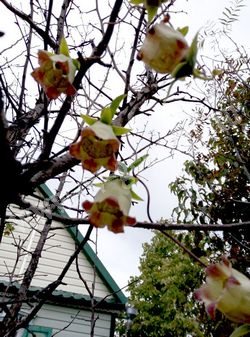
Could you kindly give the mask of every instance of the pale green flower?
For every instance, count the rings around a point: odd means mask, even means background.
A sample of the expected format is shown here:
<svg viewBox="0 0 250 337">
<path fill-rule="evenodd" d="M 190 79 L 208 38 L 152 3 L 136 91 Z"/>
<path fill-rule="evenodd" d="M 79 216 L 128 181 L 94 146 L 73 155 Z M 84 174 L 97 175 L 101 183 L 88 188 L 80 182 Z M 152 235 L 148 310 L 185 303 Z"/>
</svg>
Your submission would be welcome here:
<svg viewBox="0 0 250 337">
<path fill-rule="evenodd" d="M 151 28 L 147 34 L 143 44 L 138 53 L 137 58 L 138 60 L 142 60 L 144 63 L 157 72 L 167 74 L 171 74 L 179 63 L 183 61 L 188 54 L 189 50 L 189 47 L 185 38 L 183 34 L 179 31 L 174 29 L 166 23 L 162 22 L 155 25 Z"/>
<path fill-rule="evenodd" d="M 229 319 L 235 322 L 242 323 L 250 323 L 250 279 L 232 267 L 230 262 L 224 257 L 221 262 L 209 266 L 206 270 L 206 283 L 196 290 L 195 295 L 197 299 L 204 302 L 207 311 L 211 318 L 214 318 L 216 309 L 220 311 Z"/>
</svg>

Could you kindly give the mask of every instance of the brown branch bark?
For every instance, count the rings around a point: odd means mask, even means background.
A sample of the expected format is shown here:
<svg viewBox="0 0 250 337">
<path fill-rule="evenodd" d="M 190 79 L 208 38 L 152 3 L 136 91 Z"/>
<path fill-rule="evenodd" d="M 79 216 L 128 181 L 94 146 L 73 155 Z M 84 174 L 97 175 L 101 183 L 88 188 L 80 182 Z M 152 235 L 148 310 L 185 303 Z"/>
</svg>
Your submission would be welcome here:
<svg viewBox="0 0 250 337">
<path fill-rule="evenodd" d="M 59 43 L 63 35 L 64 27 L 65 20 L 67 11 L 71 2 L 71 0 L 64 0 L 62 5 L 61 8 L 60 17 L 59 15 L 57 26 L 57 35 L 56 40 L 59 46 Z"/>
<path fill-rule="evenodd" d="M 161 231 L 166 230 L 172 230 L 181 231 L 185 230 L 190 231 L 221 231 L 225 232 L 229 231 L 232 232 L 237 231 L 240 229 L 245 229 L 250 226 L 250 221 L 243 222 L 232 223 L 222 224 L 201 224 L 189 223 L 191 224 L 185 223 L 171 223 L 165 222 L 167 223 L 157 222 L 137 222 L 132 228 L 140 228 L 152 230 L 157 230 Z M 42 215 L 47 218 L 52 219 L 61 223 L 66 226 L 89 225 L 88 219 L 84 218 L 76 218 L 66 217 L 59 215 L 55 213 L 49 213 L 39 209 L 27 203 L 26 208 L 32 213 Z M 55 230 L 59 228 L 64 228 L 62 227 L 54 227 L 50 230 Z M 59 205 L 54 205 L 57 207 L 61 207 L 60 203 Z M 10 219 L 10 217 L 7 218 Z"/>
<path fill-rule="evenodd" d="M 0 187 L 1 185 L 0 194 L 0 215 L 1 219 L 0 236 L 0 243 L 1 241 L 4 229 L 5 215 L 5 211 L 6 207 L 11 200 L 17 202 L 19 198 L 18 187 L 19 175 L 21 171 L 21 164 L 15 159 L 12 151 L 6 138 L 7 136 L 7 126 L 3 106 L 2 93 L 0 88 L 0 157 L 3 163 L 0 167 Z"/>
<path fill-rule="evenodd" d="M 87 59 L 83 59 L 79 54 L 80 68 L 74 80 L 73 85 L 77 90 L 81 87 L 81 83 L 84 76 L 87 71 L 94 63 L 99 62 L 102 55 L 105 51 L 112 36 L 114 30 L 114 26 L 118 16 L 121 6 L 123 2 L 122 0 L 116 0 L 111 13 L 109 20 L 108 26 L 101 41 L 93 51 L 91 56 Z M 67 97 L 64 102 L 54 123 L 51 129 L 46 138 L 45 146 L 41 154 L 40 158 L 44 159 L 49 157 L 55 139 L 69 110 L 71 106 L 72 99 L 71 97 Z"/>
</svg>

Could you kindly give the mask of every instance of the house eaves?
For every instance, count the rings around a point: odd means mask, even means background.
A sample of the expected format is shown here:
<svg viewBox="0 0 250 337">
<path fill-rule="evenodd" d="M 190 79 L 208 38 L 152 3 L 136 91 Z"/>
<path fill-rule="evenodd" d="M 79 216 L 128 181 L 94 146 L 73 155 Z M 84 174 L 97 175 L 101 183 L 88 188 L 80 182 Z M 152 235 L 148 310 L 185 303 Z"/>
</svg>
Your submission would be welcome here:
<svg viewBox="0 0 250 337">
<path fill-rule="evenodd" d="M 85 309 L 89 310 L 94 308 L 98 312 L 103 312 L 118 313 L 126 308 L 124 303 L 118 303 L 112 299 L 105 299 L 96 297 L 92 298 L 89 296 L 66 291 L 59 290 L 55 290 L 52 294 L 48 296 L 46 294 L 46 303 L 48 304 L 59 305 L 81 309 Z M 20 285 L 17 281 L 11 285 L 6 282 L 0 282 L 0 296 L 4 302 L 8 305 L 15 301 L 15 296 L 18 292 Z M 27 296 L 26 302 L 30 304 L 38 302 L 43 298 L 43 288 L 31 286 L 28 291 Z"/>
</svg>

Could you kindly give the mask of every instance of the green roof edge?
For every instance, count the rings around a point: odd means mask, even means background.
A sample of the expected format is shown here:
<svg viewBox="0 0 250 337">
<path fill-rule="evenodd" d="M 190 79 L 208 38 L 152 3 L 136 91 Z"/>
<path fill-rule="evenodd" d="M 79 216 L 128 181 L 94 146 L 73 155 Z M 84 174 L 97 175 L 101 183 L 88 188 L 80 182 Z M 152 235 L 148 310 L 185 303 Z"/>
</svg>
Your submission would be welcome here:
<svg viewBox="0 0 250 337">
<path fill-rule="evenodd" d="M 79 300 L 81 302 L 80 305 L 84 304 L 83 303 L 82 301 L 90 302 L 90 307 L 92 304 L 91 305 L 92 298 L 88 295 L 84 295 L 63 290 L 54 290 L 53 292 L 47 300 L 50 300 L 52 296 L 52 298 L 56 298 L 73 299 L 74 304 L 79 304 Z M 118 303 L 113 300 L 115 299 L 109 299 L 111 300 L 105 299 L 103 302 L 103 298 L 99 297 L 95 297 L 96 302 L 95 306 L 97 309 L 110 308 L 115 310 L 119 310 L 119 308 L 125 307 L 124 303 Z M 10 286 L 9 282 L 5 281 L 0 281 L 0 293 L 2 292 L 6 292 L 7 287 L 8 289 L 8 293 L 13 293 L 14 295 L 14 291 L 20 289 L 20 283 L 16 282 L 13 282 Z M 31 293 L 39 292 L 37 296 L 36 294 L 37 299 L 39 299 L 39 293 L 42 293 L 43 287 L 31 286 L 28 291 Z"/>
<path fill-rule="evenodd" d="M 91 265 L 95 267 L 98 274 L 107 287 L 111 290 L 112 294 L 120 303 L 124 304 L 127 302 L 127 298 L 122 291 L 103 264 L 94 251 L 88 243 L 86 243 L 83 248 L 83 252 L 91 264 Z M 76 242 L 79 243 L 84 239 L 83 235 L 78 231 L 74 225 L 73 227 L 69 227 L 65 228 Z M 41 184 L 39 188 L 43 195 L 51 199 L 55 196 L 54 195 L 46 184 Z M 67 212 L 61 207 L 55 211 L 60 215 L 69 218 Z"/>
</svg>

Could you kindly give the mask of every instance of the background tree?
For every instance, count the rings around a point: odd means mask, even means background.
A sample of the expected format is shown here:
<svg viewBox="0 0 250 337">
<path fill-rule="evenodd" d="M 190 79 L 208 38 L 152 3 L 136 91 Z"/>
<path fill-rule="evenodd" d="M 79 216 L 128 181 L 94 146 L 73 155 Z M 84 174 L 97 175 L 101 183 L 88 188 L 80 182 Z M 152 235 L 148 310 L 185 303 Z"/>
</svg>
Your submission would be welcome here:
<svg viewBox="0 0 250 337">
<path fill-rule="evenodd" d="M 201 235 L 185 232 L 178 234 L 170 233 L 179 240 L 194 253 L 200 257 L 200 264 L 189 256 L 168 237 L 165 236 L 164 233 L 156 232 L 150 243 L 146 243 L 143 247 L 144 251 L 140 260 L 140 275 L 135 277 L 131 277 L 129 285 L 130 296 L 128 302 L 138 310 L 137 314 L 132 324 L 131 333 L 132 336 L 171 336 L 175 337 L 180 336 L 223 336 L 229 336 L 234 327 L 231 322 L 225 319 L 218 313 L 215 321 L 210 319 L 204 309 L 194 298 L 194 290 L 201 284 L 203 277 L 203 263 L 209 260 L 212 247 L 216 249 L 212 241 L 207 238 L 201 239 Z"/>
<path fill-rule="evenodd" d="M 237 222 L 248 222 L 249 216 L 249 172 L 250 168 L 249 163 L 249 106 L 250 98 L 248 70 L 249 58 L 243 53 L 239 51 L 239 59 L 226 58 L 223 66 L 219 73 L 216 85 L 212 88 L 217 92 L 218 101 L 216 111 L 210 114 L 211 118 L 207 126 L 202 127 L 201 122 L 207 114 L 205 111 L 201 114 L 195 127 L 190 134 L 196 149 L 203 147 L 203 152 L 195 150 L 194 160 L 186 161 L 185 166 L 186 175 L 178 178 L 171 186 L 172 190 L 177 196 L 179 200 L 179 208 L 174 209 L 178 218 L 185 222 L 196 221 L 203 224 L 210 223 L 218 223 L 227 224 Z M 217 238 L 219 250 L 224 246 L 224 250 L 230 254 L 231 259 L 247 273 L 249 264 L 249 232 L 247 228 L 234 231 L 228 231 Z M 219 238 L 223 238 L 223 243 Z M 207 132 L 209 126 L 208 137 Z"/>
<path fill-rule="evenodd" d="M 169 239 L 160 233 L 156 233 L 150 244 L 144 243 L 144 251 L 140 261 L 140 277 L 131 277 L 129 286 L 130 294 L 130 302 L 139 311 L 134 321 L 132 327 L 132 336 L 186 336 L 190 333 L 195 333 L 196 336 L 203 336 L 204 332 L 197 322 L 198 306 L 192 298 L 192 291 L 200 284 L 202 272 L 202 268 L 192 261 Z"/>
<path fill-rule="evenodd" d="M 178 198 L 178 205 L 174 211 L 174 215 L 180 223 L 194 224 L 194 222 L 204 226 L 208 224 L 230 224 L 240 222 L 248 224 L 249 214 L 249 80 L 249 59 L 244 50 L 236 49 L 238 57 L 234 58 L 223 55 L 224 61 L 217 64 L 216 77 L 216 83 L 207 85 L 207 98 L 203 101 L 204 105 L 208 104 L 207 109 L 197 105 L 197 113 L 194 127 L 186 134 L 194 156 L 193 160 L 185 161 L 185 173 L 169 186 Z M 159 234 L 152 240 L 151 245 L 145 245 L 140 267 L 140 276 L 132 278 L 131 293 L 131 302 L 139 311 L 131 331 L 136 336 L 185 336 L 189 335 L 224 336 L 229 336 L 234 328 L 234 324 L 218 315 L 215 321 L 208 320 L 202 306 L 193 305 L 194 312 L 188 312 L 189 308 L 183 305 L 179 307 L 175 304 L 172 311 L 171 299 L 175 298 L 178 303 L 179 296 L 188 296 L 188 292 L 182 292 L 188 279 L 185 275 L 183 261 L 175 250 L 169 247 L 173 244 Z M 220 254 L 228 254 L 235 267 L 248 274 L 249 270 L 249 231 L 247 227 L 241 229 L 210 233 L 202 232 L 185 235 L 185 243 L 197 256 L 201 256 L 216 260 Z M 165 282 L 171 278 L 171 287 L 158 287 L 161 274 Z M 198 275 L 189 266 L 190 276 L 195 278 L 190 282 L 194 285 Z M 215 109 L 211 109 L 210 102 L 216 97 Z M 171 293 L 172 288 L 176 293 L 168 298 L 166 294 Z M 190 287 L 189 299 L 191 298 L 194 288 Z M 169 312 L 177 314 L 171 317 Z M 176 252 L 178 259 L 173 258 Z M 192 314 L 196 316 L 192 322 Z M 169 268 L 162 268 L 165 264 Z M 173 261 L 173 270 L 170 268 Z M 175 278 L 180 270 L 179 277 Z M 194 245 L 192 249 L 192 240 Z M 173 330 L 171 325 L 175 326 Z"/>
</svg>

